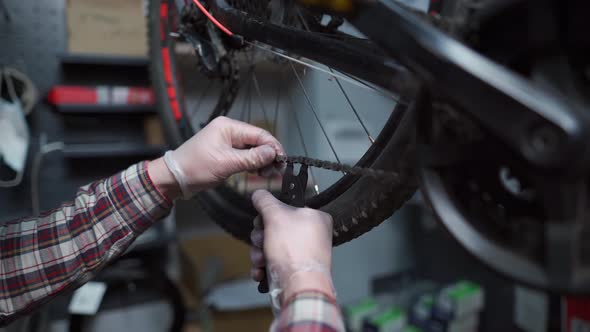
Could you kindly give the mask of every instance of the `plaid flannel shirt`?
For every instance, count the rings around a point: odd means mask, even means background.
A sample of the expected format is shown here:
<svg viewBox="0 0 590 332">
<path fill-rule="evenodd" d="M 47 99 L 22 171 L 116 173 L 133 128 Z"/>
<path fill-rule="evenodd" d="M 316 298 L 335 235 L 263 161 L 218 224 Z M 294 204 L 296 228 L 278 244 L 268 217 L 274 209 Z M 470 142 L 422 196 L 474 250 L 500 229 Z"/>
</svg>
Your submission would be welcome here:
<svg viewBox="0 0 590 332">
<path fill-rule="evenodd" d="M 28 313 L 61 293 L 75 289 L 90 280 L 106 265 L 118 258 L 141 233 L 169 213 L 172 203 L 158 191 L 152 182 L 147 171 L 147 162 L 141 162 L 112 177 L 94 182 L 79 189 L 73 202 L 64 203 L 60 208 L 42 213 L 40 216 L 7 222 L 0 226 L 0 326 L 4 326 L 20 316 Z M 291 299 L 274 325 L 277 331 L 343 331 L 340 314 L 334 301 L 318 292 L 304 292 Z"/>
<path fill-rule="evenodd" d="M 271 327 L 271 332 L 336 332 L 345 331 L 345 329 L 340 310 L 335 300 L 331 297 L 321 292 L 313 290 L 307 290 L 296 294 L 285 301 L 284 307 L 279 318 L 274 321 Z"/>
</svg>

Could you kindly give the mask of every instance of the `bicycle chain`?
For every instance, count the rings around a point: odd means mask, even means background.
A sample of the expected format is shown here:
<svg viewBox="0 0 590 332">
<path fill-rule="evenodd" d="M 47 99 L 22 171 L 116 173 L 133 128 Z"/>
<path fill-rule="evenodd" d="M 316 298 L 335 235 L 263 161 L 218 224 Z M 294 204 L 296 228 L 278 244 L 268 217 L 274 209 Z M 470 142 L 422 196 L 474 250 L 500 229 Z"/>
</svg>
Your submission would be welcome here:
<svg viewBox="0 0 590 332">
<path fill-rule="evenodd" d="M 399 173 L 357 166 L 352 166 L 345 164 L 323 160 L 300 156 L 277 156 L 276 161 L 283 163 L 291 163 L 304 165 L 338 172 L 342 172 L 348 175 L 354 175 L 367 176 L 376 179 L 386 180 L 396 182 L 401 180 L 401 176 Z"/>
</svg>

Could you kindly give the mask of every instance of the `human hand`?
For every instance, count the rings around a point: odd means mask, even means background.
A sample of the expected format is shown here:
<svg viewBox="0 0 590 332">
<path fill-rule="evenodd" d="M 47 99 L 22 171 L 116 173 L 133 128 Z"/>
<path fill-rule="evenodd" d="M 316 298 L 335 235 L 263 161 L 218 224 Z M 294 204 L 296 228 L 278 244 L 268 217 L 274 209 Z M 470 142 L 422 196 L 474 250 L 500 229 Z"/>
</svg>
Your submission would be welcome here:
<svg viewBox="0 0 590 332">
<path fill-rule="evenodd" d="M 333 220 L 329 214 L 309 208 L 296 208 L 282 203 L 268 192 L 260 189 L 253 194 L 252 201 L 259 215 L 255 221 L 254 229 L 251 235 L 253 245 L 251 249 L 252 277 L 255 281 L 263 280 L 265 273 L 264 269 L 266 266 L 271 291 L 278 288 L 283 290 L 283 298 L 288 298 L 300 291 L 312 289 L 322 291 L 332 296 L 334 292 L 331 279 L 332 237 Z"/>
<path fill-rule="evenodd" d="M 282 146 L 269 132 L 252 125 L 224 117 L 218 117 L 181 146 L 174 151 L 168 153 L 173 165 L 161 158 L 151 162 L 148 166 L 148 171 L 154 183 L 167 197 L 173 199 L 181 195 L 183 186 L 180 182 L 185 182 L 184 196 L 187 198 L 200 191 L 208 189 L 220 184 L 233 174 L 245 171 L 259 171 L 264 176 L 270 176 L 274 169 L 281 166 L 273 163 L 278 155 L 286 155 Z M 178 170 L 170 169 L 166 164 Z"/>
</svg>

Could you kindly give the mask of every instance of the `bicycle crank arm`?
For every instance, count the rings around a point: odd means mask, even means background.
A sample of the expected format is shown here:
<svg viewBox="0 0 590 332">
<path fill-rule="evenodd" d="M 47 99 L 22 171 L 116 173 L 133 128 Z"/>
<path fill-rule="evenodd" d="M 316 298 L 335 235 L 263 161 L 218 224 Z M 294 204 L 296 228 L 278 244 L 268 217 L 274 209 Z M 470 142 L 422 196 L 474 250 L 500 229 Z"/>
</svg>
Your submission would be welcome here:
<svg viewBox="0 0 590 332">
<path fill-rule="evenodd" d="M 352 17 L 350 22 L 416 75 L 432 94 L 443 97 L 471 115 L 483 126 L 534 166 L 550 170 L 583 172 L 587 170 L 590 160 L 590 121 L 579 106 L 572 104 L 559 94 L 541 89 L 525 79 L 486 58 L 420 19 L 394 1 L 357 1 L 360 7 L 356 16 Z"/>
</svg>

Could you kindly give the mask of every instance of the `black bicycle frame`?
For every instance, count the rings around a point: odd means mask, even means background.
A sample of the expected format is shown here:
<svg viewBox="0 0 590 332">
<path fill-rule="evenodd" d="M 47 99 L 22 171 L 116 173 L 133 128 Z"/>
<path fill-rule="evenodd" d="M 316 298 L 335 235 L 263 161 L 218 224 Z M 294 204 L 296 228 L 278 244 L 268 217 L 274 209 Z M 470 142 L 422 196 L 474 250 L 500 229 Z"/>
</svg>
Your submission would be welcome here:
<svg viewBox="0 0 590 332">
<path fill-rule="evenodd" d="M 210 0 L 211 10 L 214 16 L 225 26 L 235 34 L 248 40 L 254 40 L 310 59 L 374 84 L 403 96 L 411 96 L 417 87 L 416 81 L 411 73 L 373 45 L 365 41 L 358 40 L 355 42 L 317 34 L 266 22 L 262 22 L 243 12 L 233 8 L 224 0 Z"/>
<path fill-rule="evenodd" d="M 491 61 L 436 29 L 393 1 L 360 1 L 355 15 L 348 20 L 358 29 L 386 51 L 387 55 L 375 53 L 372 48 L 362 48 L 347 41 L 306 32 L 256 20 L 231 7 L 223 0 L 213 0 L 212 12 L 222 23 L 236 34 L 246 39 L 255 40 L 319 62 L 410 98 L 414 95 L 419 82 L 427 87 L 435 95 L 451 102 L 470 114 L 492 134 L 496 136 L 532 165 L 544 169 L 565 172 L 578 172 L 587 170 L 590 157 L 589 135 L 590 121 L 578 105 L 572 103 L 553 91 L 547 91 L 536 86 L 507 69 Z"/>
</svg>

